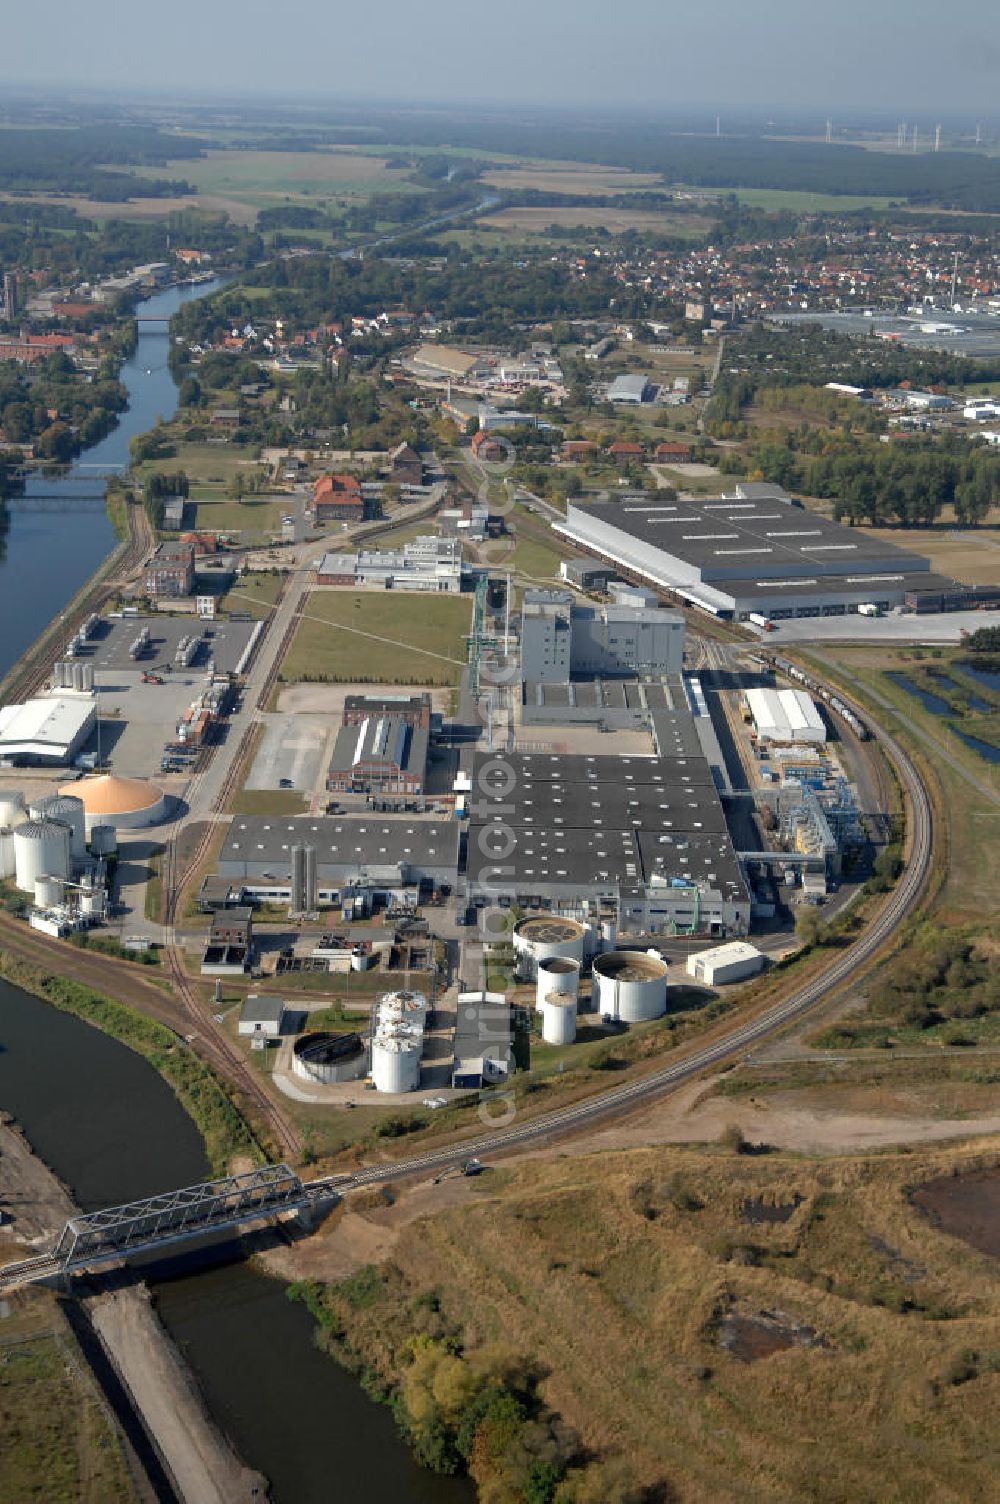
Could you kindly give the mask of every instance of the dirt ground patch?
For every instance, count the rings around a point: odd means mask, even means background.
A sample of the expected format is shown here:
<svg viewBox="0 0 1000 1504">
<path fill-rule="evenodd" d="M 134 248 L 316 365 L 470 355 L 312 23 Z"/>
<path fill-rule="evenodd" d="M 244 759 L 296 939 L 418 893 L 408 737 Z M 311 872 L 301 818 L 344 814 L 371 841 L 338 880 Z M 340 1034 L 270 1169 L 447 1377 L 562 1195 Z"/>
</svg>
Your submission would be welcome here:
<svg viewBox="0 0 1000 1504">
<path fill-rule="evenodd" d="M 938 1228 L 990 1256 L 1000 1259 L 1000 1170 L 993 1169 L 940 1178 L 930 1182 L 914 1192 L 912 1200 Z"/>
</svg>

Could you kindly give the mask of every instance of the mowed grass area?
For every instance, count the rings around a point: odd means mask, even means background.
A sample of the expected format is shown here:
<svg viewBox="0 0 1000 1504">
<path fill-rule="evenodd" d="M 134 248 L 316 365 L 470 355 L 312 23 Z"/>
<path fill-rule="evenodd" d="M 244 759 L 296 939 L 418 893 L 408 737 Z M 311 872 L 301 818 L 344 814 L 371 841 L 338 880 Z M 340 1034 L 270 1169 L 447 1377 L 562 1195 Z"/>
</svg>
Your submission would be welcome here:
<svg viewBox="0 0 1000 1504">
<path fill-rule="evenodd" d="M 219 494 L 207 495 L 203 489 L 195 488 L 201 492 L 195 501 L 195 526 L 198 531 L 247 533 L 256 538 L 265 538 L 280 533 L 282 516 L 288 512 L 289 504 L 287 500 L 256 496 L 249 496 L 240 501 L 231 500 Z"/>
<path fill-rule="evenodd" d="M 0 1499 L 16 1504 L 127 1504 L 136 1498 L 114 1429 L 98 1403 L 86 1364 L 65 1322 L 48 1295 L 20 1297 L 0 1320 Z"/>
<path fill-rule="evenodd" d="M 308 597 L 302 619 L 281 665 L 280 681 L 286 683 L 312 679 L 337 682 L 392 683 L 432 686 L 457 686 L 467 655 L 465 639 L 471 626 L 471 598 L 398 592 L 312 591 Z"/>
<path fill-rule="evenodd" d="M 620 209 L 594 205 L 576 207 L 554 206 L 525 206 L 506 208 L 476 220 L 477 230 L 544 235 L 552 225 L 568 228 L 584 227 L 618 233 L 630 230 L 642 230 L 694 240 L 702 238 L 709 231 L 711 220 L 698 214 L 673 214 L 669 211 Z"/>
<path fill-rule="evenodd" d="M 219 599 L 219 608 L 224 612 L 246 614 L 257 620 L 263 619 L 279 596 L 283 583 L 283 577 L 278 574 L 258 574 L 247 574 L 237 580 L 232 589 Z"/>
<path fill-rule="evenodd" d="M 654 1149 L 557 1158 L 489 1169 L 452 1205 L 416 1220 L 376 1210 L 354 1214 L 395 1228 L 390 1264 L 362 1269 L 343 1290 L 351 1311 L 336 1340 L 384 1382 L 401 1374 L 410 1354 L 406 1312 L 423 1312 L 419 1294 L 433 1289 L 440 1330 L 458 1336 L 470 1358 L 493 1343 L 543 1366 L 542 1397 L 579 1435 L 588 1455 L 622 1458 L 634 1484 L 661 1490 L 652 1497 L 716 1504 L 938 1499 L 985 1500 L 995 1494 L 995 1412 L 998 1381 L 990 1361 L 968 1362 L 968 1352 L 995 1353 L 1000 1291 L 992 1261 L 939 1230 L 909 1201 L 910 1187 L 989 1157 L 968 1149 L 814 1161 L 794 1154 L 739 1154 L 718 1148 Z M 720 1339 L 741 1318 L 760 1343 L 756 1362 L 731 1354 Z M 330 1229 L 329 1260 L 335 1269 L 340 1231 Z M 365 1300 L 349 1300 L 362 1281 Z"/>
</svg>

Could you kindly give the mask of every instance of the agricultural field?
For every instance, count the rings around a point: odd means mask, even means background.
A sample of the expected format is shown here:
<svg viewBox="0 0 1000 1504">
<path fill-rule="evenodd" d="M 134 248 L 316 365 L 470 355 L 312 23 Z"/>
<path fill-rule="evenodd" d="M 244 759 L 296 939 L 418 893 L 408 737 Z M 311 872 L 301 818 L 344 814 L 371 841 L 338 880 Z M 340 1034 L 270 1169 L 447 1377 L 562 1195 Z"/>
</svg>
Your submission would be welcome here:
<svg viewBox="0 0 1000 1504">
<path fill-rule="evenodd" d="M 518 161 L 512 166 L 486 172 L 481 177 L 485 183 L 505 191 L 529 190 L 553 193 L 600 195 L 610 196 L 622 193 L 665 192 L 662 180 L 657 173 L 634 172 L 625 168 L 567 161 Z"/>
<path fill-rule="evenodd" d="M 558 206 L 525 206 L 506 208 L 476 220 L 476 228 L 514 234 L 522 233 L 544 235 L 551 227 L 604 229 L 616 235 L 632 229 L 696 240 L 707 234 L 712 222 L 705 217 L 693 214 L 671 214 L 669 210 L 638 210 L 603 207 L 599 205 L 572 207 Z"/>
<path fill-rule="evenodd" d="M 930 528 L 871 528 L 872 536 L 884 539 L 929 559 L 932 570 L 969 584 L 994 585 L 1000 577 L 1000 508 L 994 508 L 983 524 L 973 528 L 956 527 L 952 508 L 946 507 L 938 524 Z M 803 504 L 810 509 L 832 516 L 831 500 L 802 497 Z"/>
<path fill-rule="evenodd" d="M 168 164 L 164 167 L 144 169 L 148 176 L 178 175 L 197 189 L 196 206 L 215 210 L 224 206 L 233 216 L 251 224 L 261 208 L 299 202 L 322 208 L 326 203 L 364 200 L 376 192 L 421 192 L 408 179 L 408 170 L 387 167 L 383 158 L 354 151 L 350 148 L 326 148 L 312 152 L 248 151 L 209 150 L 203 158 Z"/>
<path fill-rule="evenodd" d="M 897 202 L 892 198 L 869 195 L 828 194 L 797 190 L 735 187 L 731 189 L 711 189 L 711 197 L 716 198 L 732 194 L 742 203 L 770 212 L 788 211 L 794 213 L 834 213 L 869 208 L 875 210 L 889 209 Z"/>
<path fill-rule="evenodd" d="M 443 597 L 419 593 L 335 591 L 312 591 L 300 623 L 281 666 L 280 683 L 308 680 L 377 684 L 388 683 L 434 686 L 456 686 L 467 657 L 465 639 L 471 624 L 471 600 L 467 597 Z"/>
</svg>

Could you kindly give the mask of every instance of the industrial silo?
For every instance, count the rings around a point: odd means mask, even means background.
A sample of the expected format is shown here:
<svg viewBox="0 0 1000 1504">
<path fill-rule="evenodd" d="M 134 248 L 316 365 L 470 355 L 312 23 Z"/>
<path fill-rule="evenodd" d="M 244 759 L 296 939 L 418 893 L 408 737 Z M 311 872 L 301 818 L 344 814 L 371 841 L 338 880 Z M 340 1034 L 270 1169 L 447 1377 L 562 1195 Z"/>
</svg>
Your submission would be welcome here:
<svg viewBox="0 0 1000 1504">
<path fill-rule="evenodd" d="M 54 908 L 62 904 L 64 897 L 64 882 L 60 879 L 46 874 L 36 878 L 34 885 L 34 901 L 37 908 L 47 910 Z"/>
<path fill-rule="evenodd" d="M 290 897 L 290 913 L 299 914 L 305 912 L 305 848 L 300 844 L 296 844 L 291 847 L 290 857 L 291 862 Z"/>
<path fill-rule="evenodd" d="M 107 897 L 105 889 L 98 887 L 82 889 L 79 899 L 81 918 L 96 922 L 104 919 L 106 910 Z"/>
<path fill-rule="evenodd" d="M 303 874 L 303 908 L 305 912 L 314 913 L 318 908 L 317 859 L 315 846 L 310 844 L 305 847 Z"/>
<path fill-rule="evenodd" d="M 117 849 L 117 832 L 113 825 L 98 824 L 91 827 L 90 834 L 90 850 L 92 855 L 96 857 L 107 857 L 113 855 Z"/>
<path fill-rule="evenodd" d="M 15 882 L 19 890 L 34 895 L 36 879 L 47 876 L 67 879 L 71 876 L 70 831 L 66 824 L 46 819 L 27 821 L 14 830 Z"/>
<path fill-rule="evenodd" d="M 565 994 L 552 992 L 543 1000 L 541 1009 L 542 1019 L 542 1037 L 544 1042 L 556 1045 L 566 1045 L 572 1043 L 576 1036 L 576 999 Z"/>
<path fill-rule="evenodd" d="M 86 855 L 85 808 L 82 800 L 72 795 L 62 794 L 54 794 L 41 797 L 31 803 L 30 810 L 31 818 L 57 820 L 69 827 L 71 835 L 71 855 L 74 860 L 83 861 Z"/>
<path fill-rule="evenodd" d="M 7 790 L 0 793 L 0 828 L 12 828 L 16 826 L 27 818 L 24 796 L 22 792 L 17 790 Z"/>
<path fill-rule="evenodd" d="M 9 826 L 0 828 L 0 880 L 12 877 L 15 871 L 15 853 L 13 831 Z"/>
<path fill-rule="evenodd" d="M 421 1038 L 408 1029 L 397 1027 L 374 1036 L 372 1044 L 371 1075 L 373 1083 L 377 1091 L 389 1094 L 401 1094 L 415 1091 L 419 1085 L 420 1073 Z"/>
<path fill-rule="evenodd" d="M 559 956 L 573 959 L 582 964 L 586 934 L 585 926 L 574 919 L 551 915 L 536 915 L 521 920 L 514 927 L 513 938 L 519 973 L 530 980 L 536 978 L 539 961 Z"/>
<path fill-rule="evenodd" d="M 657 954 L 634 951 L 615 951 L 598 956 L 593 963 L 593 991 L 596 1010 L 603 1016 L 626 1023 L 638 1023 L 662 1016 L 666 1010 L 667 965 Z"/>
<path fill-rule="evenodd" d="M 292 1061 L 293 1073 L 306 1080 L 326 1085 L 356 1080 L 367 1072 L 367 1051 L 362 1039 L 356 1032 L 344 1033 L 332 1033 L 324 1031 L 314 1031 L 303 1035 L 294 1043 Z"/>
<path fill-rule="evenodd" d="M 399 1025 L 405 1026 L 421 1034 L 424 1030 L 428 1011 L 426 998 L 423 993 L 407 991 L 399 991 L 385 994 L 378 1001 L 376 1007 L 376 1032 Z"/>
<path fill-rule="evenodd" d="M 575 1005 L 578 996 L 580 973 L 580 962 L 569 957 L 549 957 L 538 962 L 537 971 L 536 1009 L 541 1009 L 546 998 L 554 993 L 571 997 Z"/>
</svg>

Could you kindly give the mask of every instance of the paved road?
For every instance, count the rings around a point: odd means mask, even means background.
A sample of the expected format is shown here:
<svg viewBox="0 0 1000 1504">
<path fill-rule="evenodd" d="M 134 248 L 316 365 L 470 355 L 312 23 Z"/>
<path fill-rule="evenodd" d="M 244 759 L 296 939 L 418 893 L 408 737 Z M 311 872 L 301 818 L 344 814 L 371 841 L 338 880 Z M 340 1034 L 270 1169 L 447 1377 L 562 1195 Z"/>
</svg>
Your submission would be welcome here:
<svg viewBox="0 0 1000 1504">
<path fill-rule="evenodd" d="M 667 1093 L 707 1069 L 733 1060 L 810 1011 L 873 959 L 920 898 L 929 871 L 932 851 L 933 823 L 930 800 L 917 771 L 901 746 L 883 731 L 879 739 L 896 768 L 908 803 L 908 860 L 902 876 L 881 913 L 860 938 L 845 949 L 821 975 L 803 985 L 784 1000 L 680 1060 L 639 1079 L 573 1105 L 471 1141 L 357 1171 L 348 1178 L 330 1177 L 314 1184 L 337 1183 L 338 1191 L 398 1179 L 420 1172 L 437 1170 L 476 1157 L 503 1153 L 529 1143 L 563 1135 Z"/>
</svg>

